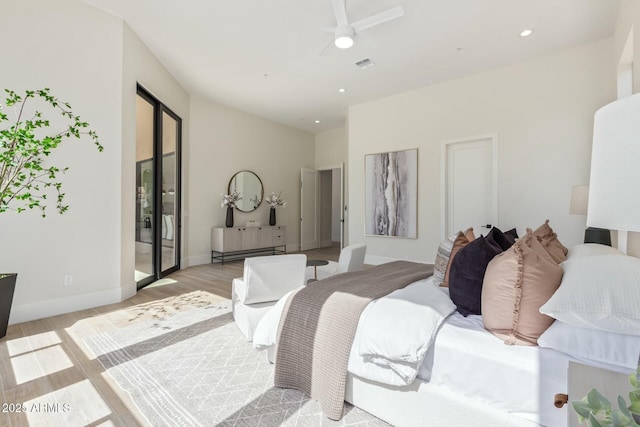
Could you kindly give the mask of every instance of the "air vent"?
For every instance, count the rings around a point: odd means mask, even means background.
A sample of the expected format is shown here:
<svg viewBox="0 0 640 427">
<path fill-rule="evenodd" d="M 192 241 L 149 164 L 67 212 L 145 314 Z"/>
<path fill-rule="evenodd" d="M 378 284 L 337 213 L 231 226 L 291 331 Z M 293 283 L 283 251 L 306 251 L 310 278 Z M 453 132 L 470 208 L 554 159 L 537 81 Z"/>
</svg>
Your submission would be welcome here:
<svg viewBox="0 0 640 427">
<path fill-rule="evenodd" d="M 376 64 L 368 58 L 365 58 L 356 62 L 355 61 L 355 65 L 362 69 L 364 69 L 372 67 Z"/>
</svg>

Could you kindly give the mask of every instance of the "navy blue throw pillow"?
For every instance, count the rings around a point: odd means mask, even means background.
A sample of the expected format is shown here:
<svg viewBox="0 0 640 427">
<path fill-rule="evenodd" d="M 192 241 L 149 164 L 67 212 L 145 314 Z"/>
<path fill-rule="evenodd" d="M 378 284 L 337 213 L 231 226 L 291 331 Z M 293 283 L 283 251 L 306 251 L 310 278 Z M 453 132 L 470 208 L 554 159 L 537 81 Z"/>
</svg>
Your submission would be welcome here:
<svg viewBox="0 0 640 427">
<path fill-rule="evenodd" d="M 500 247 L 504 251 L 510 248 L 516 240 L 511 241 L 510 236 L 509 237 L 504 233 L 496 227 L 493 227 L 487 235 L 486 238 L 488 240 L 496 246 Z"/>
<path fill-rule="evenodd" d="M 518 239 L 519 236 L 518 236 L 516 228 L 513 228 L 513 229 L 503 232 L 503 234 L 511 243 L 511 244 L 515 243 L 515 240 Z"/>
<path fill-rule="evenodd" d="M 449 292 L 452 300 L 461 314 L 466 317 L 470 314 L 481 314 L 481 303 L 482 287 L 484 276 L 488 263 L 503 250 L 490 240 L 480 236 L 460 250 L 452 262 L 449 279 Z"/>
</svg>

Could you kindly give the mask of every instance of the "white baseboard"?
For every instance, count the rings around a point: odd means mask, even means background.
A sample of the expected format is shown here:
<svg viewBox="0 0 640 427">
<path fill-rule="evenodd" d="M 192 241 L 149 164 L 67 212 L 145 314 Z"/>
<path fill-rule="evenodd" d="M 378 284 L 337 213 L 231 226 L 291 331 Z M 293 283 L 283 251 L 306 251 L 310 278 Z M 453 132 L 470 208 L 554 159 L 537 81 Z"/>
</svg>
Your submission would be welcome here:
<svg viewBox="0 0 640 427">
<path fill-rule="evenodd" d="M 12 305 L 9 322 L 9 324 L 15 324 L 73 312 L 96 307 L 121 302 L 122 292 L 122 288 L 112 288 L 106 290 L 85 294 L 76 295 L 63 298 L 49 299 L 31 303 Z"/>
</svg>

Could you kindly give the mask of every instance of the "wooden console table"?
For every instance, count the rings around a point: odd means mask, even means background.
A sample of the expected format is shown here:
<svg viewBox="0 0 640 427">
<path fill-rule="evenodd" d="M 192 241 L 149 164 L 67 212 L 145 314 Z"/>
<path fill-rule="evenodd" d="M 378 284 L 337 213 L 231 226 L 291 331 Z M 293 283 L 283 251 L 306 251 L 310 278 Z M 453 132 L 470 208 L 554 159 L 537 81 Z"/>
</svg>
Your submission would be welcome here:
<svg viewBox="0 0 640 427">
<path fill-rule="evenodd" d="M 286 253 L 286 226 L 260 226 L 258 227 L 213 227 L 211 233 L 211 263 L 218 262 L 224 264 L 225 260 L 229 261 L 244 258 L 248 256 L 282 254 Z"/>
</svg>

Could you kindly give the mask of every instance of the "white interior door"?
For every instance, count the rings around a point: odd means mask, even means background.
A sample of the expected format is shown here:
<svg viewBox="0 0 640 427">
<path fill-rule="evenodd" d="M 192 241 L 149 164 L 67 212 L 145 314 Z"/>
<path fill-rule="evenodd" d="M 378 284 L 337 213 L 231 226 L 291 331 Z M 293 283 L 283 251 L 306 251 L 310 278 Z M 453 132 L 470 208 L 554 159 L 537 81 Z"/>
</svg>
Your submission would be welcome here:
<svg viewBox="0 0 640 427">
<path fill-rule="evenodd" d="M 300 242 L 301 251 L 318 248 L 319 243 L 318 238 L 318 171 L 314 169 L 301 168 L 301 195 Z"/>
<path fill-rule="evenodd" d="M 444 221 L 443 228 L 443 239 L 456 232 L 473 226 L 476 236 L 481 234 L 486 235 L 492 225 L 498 225 L 497 135 L 492 135 L 443 142 L 442 167 L 443 173 L 442 204 L 444 211 L 442 217 Z"/>
<path fill-rule="evenodd" d="M 344 163 L 342 163 L 340 167 L 340 247 L 341 249 L 345 247 L 345 242 L 344 238 L 345 234 L 345 218 L 346 210 L 345 212 L 344 178 Z"/>
</svg>

